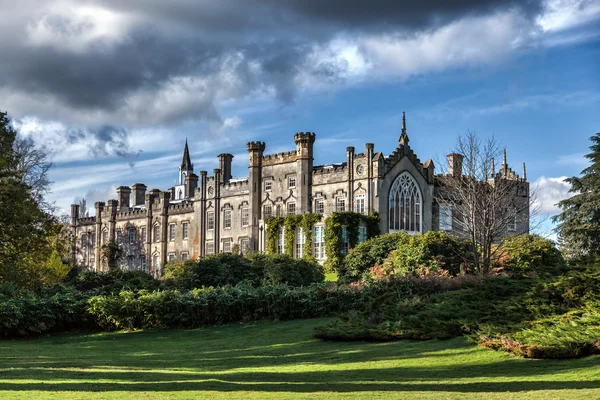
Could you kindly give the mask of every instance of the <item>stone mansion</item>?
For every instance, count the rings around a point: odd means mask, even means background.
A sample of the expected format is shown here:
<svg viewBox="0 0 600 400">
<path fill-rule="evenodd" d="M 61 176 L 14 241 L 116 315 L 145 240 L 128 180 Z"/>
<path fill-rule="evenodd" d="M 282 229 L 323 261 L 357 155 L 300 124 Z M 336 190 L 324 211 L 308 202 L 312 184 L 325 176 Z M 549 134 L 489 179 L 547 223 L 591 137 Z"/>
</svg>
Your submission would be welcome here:
<svg viewBox="0 0 600 400">
<path fill-rule="evenodd" d="M 169 261 L 190 259 L 220 252 L 265 251 L 265 217 L 277 215 L 281 216 L 311 212 L 323 214 L 324 218 L 333 212 L 346 211 L 368 214 L 374 210 L 380 214 L 380 230 L 384 233 L 402 230 L 412 233 L 440 230 L 456 232 L 458 228 L 451 208 L 435 202 L 438 186 L 433 161 L 429 159 L 422 163 L 410 146 L 403 114 L 402 130 L 397 147 L 388 155 L 375 151 L 373 143 L 366 143 L 364 151 L 357 154 L 354 147 L 346 147 L 346 161 L 322 165 L 313 165 L 313 151 L 316 135 L 308 132 L 294 134 L 295 150 L 276 154 L 265 154 L 265 142 L 249 142 L 246 147 L 249 154 L 248 178 L 232 178 L 232 154 L 218 154 L 219 165 L 210 176 L 206 171 L 195 173 L 186 141 L 176 185 L 166 191 L 155 189 L 148 191 L 144 184 L 136 183 L 132 187 L 118 186 L 116 199 L 95 203 L 95 216 L 79 219 L 79 205 L 71 205 L 71 231 L 75 238 L 71 255 L 77 264 L 93 270 L 107 270 L 107 263 L 102 256 L 101 245 L 115 241 L 122 247 L 123 254 L 119 261 L 123 268 L 145 270 L 161 276 L 163 266 Z M 506 157 L 496 177 L 513 181 L 527 189 L 521 191 L 524 201 L 529 201 L 529 189 L 524 170 L 521 178 L 507 166 Z M 316 223 L 313 233 L 313 254 L 318 261 L 325 260 L 324 223 Z M 529 209 L 524 209 L 521 216 L 508 226 L 509 233 L 529 232 Z M 461 175 L 463 156 L 451 153 L 448 157 L 448 173 Z M 296 235 L 295 256 L 301 256 L 305 235 Z M 360 226 L 359 239 L 364 240 L 365 228 Z"/>
</svg>

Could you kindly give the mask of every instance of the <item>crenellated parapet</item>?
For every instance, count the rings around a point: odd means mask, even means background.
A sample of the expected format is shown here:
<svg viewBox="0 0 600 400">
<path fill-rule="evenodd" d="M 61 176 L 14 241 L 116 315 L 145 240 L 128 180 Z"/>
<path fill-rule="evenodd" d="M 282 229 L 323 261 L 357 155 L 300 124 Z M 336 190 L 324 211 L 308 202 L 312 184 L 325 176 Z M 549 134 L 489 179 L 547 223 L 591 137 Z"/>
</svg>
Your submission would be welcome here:
<svg viewBox="0 0 600 400">
<path fill-rule="evenodd" d="M 296 162 L 298 158 L 298 154 L 297 151 L 289 151 L 287 152 L 283 152 L 275 154 L 267 155 L 263 156 L 262 160 L 262 164 L 265 166 L 294 162 Z"/>
<path fill-rule="evenodd" d="M 87 225 L 94 225 L 96 221 L 96 217 L 94 216 L 90 216 L 92 217 L 86 217 L 80 218 L 77 220 L 77 224 L 78 226 Z"/>
</svg>

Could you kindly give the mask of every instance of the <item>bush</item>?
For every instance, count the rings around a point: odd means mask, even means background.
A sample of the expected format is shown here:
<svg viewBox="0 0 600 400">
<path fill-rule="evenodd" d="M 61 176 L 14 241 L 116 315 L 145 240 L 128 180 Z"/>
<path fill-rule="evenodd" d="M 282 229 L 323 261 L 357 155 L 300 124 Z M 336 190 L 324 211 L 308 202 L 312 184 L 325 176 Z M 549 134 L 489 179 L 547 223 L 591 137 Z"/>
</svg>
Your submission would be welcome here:
<svg viewBox="0 0 600 400">
<path fill-rule="evenodd" d="M 37 293 L 26 290 L 20 291 L 9 285 L 5 284 L 0 286 L 0 335 L 6 337 L 36 336 L 44 333 L 95 328 L 96 326 L 92 319 L 86 314 L 86 303 L 89 296 L 72 288 L 61 286 L 56 286 L 50 289 L 44 289 Z"/>
<path fill-rule="evenodd" d="M 410 236 L 384 259 L 381 265 L 387 276 L 394 275 L 399 276 L 410 274 L 417 276 L 431 274 L 447 273 L 451 275 L 456 275 L 468 269 L 469 259 L 472 255 L 470 242 L 447 234 L 442 231 L 429 231 L 424 234 Z"/>
<path fill-rule="evenodd" d="M 259 253 L 255 253 L 248 256 L 251 263 L 263 269 L 264 279 L 271 284 L 286 284 L 290 286 L 303 286 L 315 283 L 321 283 L 325 279 L 323 267 L 316 262 L 302 259 L 295 259 L 286 255 L 270 255 Z"/>
<path fill-rule="evenodd" d="M 386 234 L 369 239 L 353 248 L 344 259 L 343 264 L 343 269 L 339 275 L 339 280 L 343 282 L 352 282 L 362 279 L 371 267 L 381 263 L 390 253 L 401 245 L 409 241 L 411 236 L 404 232 L 396 232 L 398 233 Z"/>
<path fill-rule="evenodd" d="M 173 287 L 188 290 L 204 287 L 215 287 L 229 285 L 235 286 L 242 282 L 248 283 L 254 286 L 259 286 L 263 283 L 275 284 L 284 283 L 293 286 L 300 286 L 324 281 L 323 269 L 318 263 L 299 259 L 295 259 L 285 255 L 269 255 L 256 253 L 245 256 L 234 254 L 222 253 L 216 255 L 205 257 L 197 261 L 175 262 L 167 264 L 164 269 L 163 282 L 165 288 Z"/>
<path fill-rule="evenodd" d="M 565 269 L 566 264 L 561 253 L 556 247 L 552 241 L 543 238 L 537 235 L 524 234 L 506 237 L 503 241 L 502 253 L 498 261 L 498 267 L 516 274 L 525 275 L 532 272 L 540 274 L 557 274 Z"/>
<path fill-rule="evenodd" d="M 144 271 L 127 271 L 119 269 L 114 269 L 107 272 L 97 272 L 74 269 L 69 275 L 65 284 L 74 286 L 77 290 L 85 292 L 90 291 L 97 293 L 117 293 L 124 289 L 135 290 L 155 290 L 160 286 L 160 282 Z"/>
</svg>

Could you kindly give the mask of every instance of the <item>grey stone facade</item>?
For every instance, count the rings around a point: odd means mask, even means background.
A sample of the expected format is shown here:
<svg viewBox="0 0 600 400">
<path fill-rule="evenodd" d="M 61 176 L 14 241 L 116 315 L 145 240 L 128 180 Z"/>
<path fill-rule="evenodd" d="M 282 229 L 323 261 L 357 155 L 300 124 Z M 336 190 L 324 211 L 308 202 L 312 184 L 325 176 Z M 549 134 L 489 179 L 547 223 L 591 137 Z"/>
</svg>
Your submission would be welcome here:
<svg viewBox="0 0 600 400">
<path fill-rule="evenodd" d="M 345 162 L 313 166 L 313 148 L 316 137 L 314 133 L 298 133 L 294 135 L 295 149 L 288 152 L 265 155 L 265 142 L 248 142 L 249 161 L 247 178 L 232 178 L 232 154 L 218 155 L 219 166 L 210 177 L 205 170 L 195 174 L 186 141 L 182 162 L 179 167 L 179 183 L 167 191 L 153 189 L 148 192 L 146 185 L 120 186 L 117 190 L 117 200 L 95 203 L 95 217 L 77 218 L 79 205 L 72 205 L 71 228 L 75 238 L 72 257 L 78 264 L 94 270 L 105 270 L 107 266 L 100 247 L 107 242 L 118 242 L 124 251 L 120 263 L 123 269 L 142 269 L 160 275 L 167 261 L 197 258 L 211 253 L 239 251 L 263 251 L 265 247 L 264 218 L 270 215 L 284 215 L 311 212 L 323 213 L 324 217 L 336 211 L 352 211 L 367 214 L 374 210 L 381 215 L 381 232 L 400 230 L 415 232 L 442 229 L 457 233 L 457 228 L 451 221 L 441 222 L 439 207 L 436 203 L 436 177 L 432 160 L 421 162 L 410 146 L 404 119 L 398 147 L 387 156 L 375 151 L 373 143 L 366 143 L 364 151 L 357 154 L 354 147 L 347 147 Z M 529 202 L 529 184 L 510 169 L 505 162 L 497 176 L 522 186 L 523 200 Z M 524 210 L 511 233 L 529 232 L 529 213 Z M 459 173 L 460 155 L 449 155 L 449 173 Z M 317 225 L 315 235 L 322 233 L 322 223 Z M 315 250 L 318 259 L 323 260 L 323 251 Z"/>
</svg>

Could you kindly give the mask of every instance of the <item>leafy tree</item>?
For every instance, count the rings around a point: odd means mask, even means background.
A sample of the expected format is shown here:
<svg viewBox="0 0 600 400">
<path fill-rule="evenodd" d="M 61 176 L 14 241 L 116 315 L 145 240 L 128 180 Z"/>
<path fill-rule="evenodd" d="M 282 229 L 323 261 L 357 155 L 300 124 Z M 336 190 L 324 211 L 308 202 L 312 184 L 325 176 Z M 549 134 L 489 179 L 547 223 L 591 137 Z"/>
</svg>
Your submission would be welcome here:
<svg viewBox="0 0 600 400">
<path fill-rule="evenodd" d="M 573 193 L 573 196 L 558 203 L 558 206 L 562 209 L 562 213 L 552 218 L 558 225 L 556 229 L 563 246 L 569 256 L 576 257 L 589 256 L 593 257 L 600 255 L 600 132 L 590 138 L 593 144 L 589 147 L 593 151 L 585 156 L 592 164 L 580 172 L 581 176 L 568 178 L 564 180 L 571 185 L 569 193 Z"/>
<path fill-rule="evenodd" d="M 57 222 L 51 215 L 40 207 L 39 199 L 27 182 L 27 170 L 23 168 L 23 162 L 20 155 L 15 150 L 14 146 L 17 133 L 12 127 L 6 113 L 0 113 L 0 211 L 0 267 L 0 282 L 10 281 L 21 287 L 37 287 L 42 285 L 44 276 L 47 271 L 43 264 L 51 256 L 53 248 L 48 239 L 48 235 L 55 227 Z"/>
</svg>

